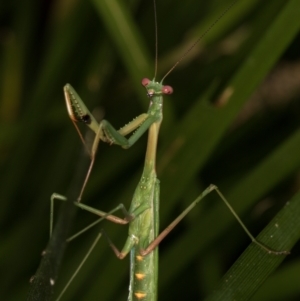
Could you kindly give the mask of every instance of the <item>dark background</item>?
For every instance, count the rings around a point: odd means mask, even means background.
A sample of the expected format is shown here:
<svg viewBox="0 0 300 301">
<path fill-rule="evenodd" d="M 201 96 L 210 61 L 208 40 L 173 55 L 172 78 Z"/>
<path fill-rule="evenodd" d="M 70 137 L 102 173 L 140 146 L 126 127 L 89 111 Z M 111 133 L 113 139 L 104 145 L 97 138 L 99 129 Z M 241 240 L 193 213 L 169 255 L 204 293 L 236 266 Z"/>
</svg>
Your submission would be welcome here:
<svg viewBox="0 0 300 301">
<path fill-rule="evenodd" d="M 114 9 L 111 16 L 99 7 L 100 0 L 88 1 L 13 1 L 0 3 L 0 34 L 1 164 L 0 198 L 1 230 L 1 300 L 25 300 L 29 287 L 29 279 L 35 273 L 49 237 L 49 218 L 50 196 L 54 191 L 66 195 L 78 164 L 81 142 L 67 114 L 62 89 L 67 82 L 71 83 L 91 110 L 97 108 L 99 117 L 109 120 L 117 129 L 148 109 L 148 100 L 140 83 L 143 77 L 153 78 L 155 41 L 153 5 L 151 1 L 138 1 L 118 0 L 122 3 L 121 14 Z M 299 156 L 300 84 L 299 36 L 300 18 L 280 18 L 288 5 L 293 5 L 295 13 L 300 11 L 300 2 L 281 0 L 273 1 L 241 0 L 224 16 L 163 82 L 174 87 L 174 94 L 164 98 L 164 117 L 159 141 L 157 170 L 161 185 L 161 229 L 167 226 L 210 182 L 216 184 L 237 210 L 253 234 L 257 235 L 299 189 Z M 160 246 L 159 300 L 199 300 L 210 294 L 224 274 L 250 242 L 246 235 L 217 197 L 212 197 L 196 208 Z M 206 1 L 187 0 L 183 2 L 165 0 L 157 2 L 158 32 L 158 70 L 158 81 L 232 2 L 224 0 Z M 128 150 L 100 143 L 95 166 L 82 201 L 106 212 L 121 202 L 128 208 L 136 185 L 141 175 L 146 145 L 146 136 Z M 103 238 L 62 300 L 123 300 L 127 298 L 129 259 L 118 261 L 110 250 Z M 298 280 L 300 264 L 296 249 L 253 300 L 298 300 L 300 294 Z M 70 244 L 65 255 L 55 289 L 57 295 L 68 280 L 96 236 L 97 227 Z M 124 245 L 127 228 L 103 222 L 103 226 L 120 249 Z M 78 212 L 72 233 L 95 220 L 94 216 L 85 212 Z M 125 34 L 117 26 L 118 19 L 123 30 L 128 28 L 131 35 Z M 289 226 L 299 233 L 299 229 L 291 221 Z M 278 249 L 287 248 L 280 244 L 271 246 Z"/>
</svg>

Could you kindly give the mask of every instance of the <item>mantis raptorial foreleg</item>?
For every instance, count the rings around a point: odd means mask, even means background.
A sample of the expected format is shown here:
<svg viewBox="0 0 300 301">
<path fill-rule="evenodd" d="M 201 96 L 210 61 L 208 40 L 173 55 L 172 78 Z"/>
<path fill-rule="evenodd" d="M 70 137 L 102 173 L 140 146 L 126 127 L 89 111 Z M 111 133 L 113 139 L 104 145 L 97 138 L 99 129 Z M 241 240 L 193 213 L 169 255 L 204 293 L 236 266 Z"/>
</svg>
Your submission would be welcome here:
<svg viewBox="0 0 300 301">
<path fill-rule="evenodd" d="M 87 147 L 86 148 L 91 158 L 91 162 L 78 199 L 78 203 L 80 201 L 91 172 L 95 159 L 95 155 L 97 151 L 100 140 L 110 144 L 116 144 L 126 149 L 131 147 L 157 119 L 157 116 L 144 113 L 140 115 L 119 130 L 117 130 L 106 120 L 102 120 L 99 124 L 74 89 L 70 84 L 66 84 L 64 88 L 64 92 L 68 113 L 84 145 L 86 145 L 85 141 L 76 123 L 81 122 L 85 123 L 95 134 L 94 142 L 90 151 Z M 124 137 L 134 131 L 136 130 L 128 139 Z M 173 92 L 164 92 L 162 93 L 169 94 Z"/>
</svg>

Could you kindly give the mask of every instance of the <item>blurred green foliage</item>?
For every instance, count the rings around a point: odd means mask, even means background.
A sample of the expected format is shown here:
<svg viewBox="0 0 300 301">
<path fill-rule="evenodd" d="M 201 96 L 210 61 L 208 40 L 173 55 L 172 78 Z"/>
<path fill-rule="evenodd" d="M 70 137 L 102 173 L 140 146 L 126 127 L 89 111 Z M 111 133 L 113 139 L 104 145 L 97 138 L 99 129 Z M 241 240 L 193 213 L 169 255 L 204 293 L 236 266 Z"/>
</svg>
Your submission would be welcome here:
<svg viewBox="0 0 300 301">
<path fill-rule="evenodd" d="M 1 168 L 1 288 L 0 295 L 3 300 L 24 300 L 29 289 L 29 279 L 35 273 L 48 240 L 50 196 L 54 191 L 66 195 L 78 164 L 81 143 L 67 115 L 62 90 L 66 82 L 71 83 L 90 109 L 97 109 L 97 115 L 120 127 L 147 109 L 148 101 L 140 82 L 143 77 L 153 78 L 155 45 L 153 5 L 151 1 L 127 0 L 12 1 L 0 3 L 0 22 Z M 300 143 L 299 122 L 300 118 L 299 91 L 292 83 L 299 74 L 299 48 L 300 2 L 296 0 L 259 1 L 255 0 L 240 0 L 212 29 L 163 82 L 174 87 L 174 95 L 165 98 L 164 115 L 159 144 L 157 169 L 161 184 L 161 230 L 171 221 L 211 182 L 218 186 L 255 235 L 295 196 L 290 211 L 281 211 L 279 229 L 268 228 L 273 232 L 260 238 L 274 249 L 290 249 L 300 237 L 299 212 L 300 200 L 296 193 L 299 189 Z M 225 207 L 214 195 L 196 208 L 160 246 L 159 300 L 199 300 L 209 296 L 224 274 L 249 244 L 248 238 Z M 187 0 L 182 3 L 166 0 L 157 2 L 158 32 L 158 81 L 230 4 L 231 0 L 196 1 Z M 128 207 L 135 187 L 141 174 L 146 144 L 145 136 L 133 148 L 126 151 L 117 147 L 100 144 L 95 166 L 83 199 L 86 204 L 108 211 L 121 202 Z M 118 261 L 110 250 L 106 241 L 102 239 L 81 272 L 62 300 L 126 300 L 128 287 L 129 259 Z M 230 287 L 230 291 L 243 291 L 243 280 L 260 266 L 269 271 L 265 276 L 244 280 L 262 288 L 251 300 L 299 300 L 300 292 L 297 280 L 300 270 L 296 247 L 280 269 L 262 285 L 265 279 L 284 258 L 275 257 L 257 249 L 238 265 L 243 274 L 241 280 Z M 68 280 L 96 236 L 96 229 L 69 244 L 54 288 L 57 295 Z M 103 226 L 120 249 L 126 238 L 127 228 L 104 221 Z M 78 212 L 72 232 L 96 219 L 88 213 Z M 252 291 L 244 295 L 245 300 L 252 296 Z M 228 295 L 220 300 L 233 300 Z M 262 260 L 254 264 L 252 260 Z"/>
</svg>

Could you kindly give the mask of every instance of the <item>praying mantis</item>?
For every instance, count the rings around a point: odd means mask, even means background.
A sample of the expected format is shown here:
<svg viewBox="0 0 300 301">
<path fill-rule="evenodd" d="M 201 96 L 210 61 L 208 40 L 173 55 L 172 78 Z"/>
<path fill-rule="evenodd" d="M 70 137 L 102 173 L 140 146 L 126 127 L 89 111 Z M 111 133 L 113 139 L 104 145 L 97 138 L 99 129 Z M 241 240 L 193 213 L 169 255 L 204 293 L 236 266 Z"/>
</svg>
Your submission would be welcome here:
<svg viewBox="0 0 300 301">
<path fill-rule="evenodd" d="M 95 142 L 92 153 L 94 153 L 97 148 L 98 139 L 101 138 L 106 142 L 115 143 L 123 145 L 127 148 L 127 142 L 123 142 L 122 136 L 126 134 L 132 130 L 131 126 L 135 129 L 138 124 L 143 121 L 146 121 L 148 116 L 142 115 L 137 119 L 137 124 L 131 124 L 129 126 L 125 126 L 123 130 L 119 131 L 120 136 L 116 137 L 116 131 L 113 135 L 108 127 L 107 130 L 105 123 L 99 124 L 93 120 L 90 124 L 92 130 L 95 132 L 96 136 Z M 145 169 L 150 169 L 153 174 L 154 168 L 153 162 L 150 168 L 147 163 L 147 157 L 150 161 L 155 159 L 156 145 L 158 133 L 158 129 L 161 121 L 158 118 L 158 121 L 149 120 L 145 130 L 149 127 L 150 134 L 149 135 L 148 145 L 146 158 Z M 80 115 L 79 113 L 75 113 L 74 109 L 71 107 L 77 106 L 77 102 L 79 98 L 75 93 L 75 91 L 69 86 L 65 86 L 65 92 L 70 115 L 73 120 L 78 121 L 87 114 Z M 162 93 L 157 91 L 155 86 L 154 88 L 152 81 L 144 80 L 142 85 L 147 88 L 149 87 L 148 94 L 151 98 L 158 97 L 157 93 Z M 152 246 L 150 243 L 150 249 L 146 248 L 145 255 L 149 250 L 149 255 L 154 253 L 155 246 L 159 243 L 158 239 Z M 141 212 L 135 213 L 136 217 L 131 219 L 133 220 L 129 222 L 131 223 L 145 211 L 149 209 L 149 205 L 146 205 L 146 208 L 142 208 Z M 86 108 L 84 104 L 80 100 L 78 108 L 85 110 Z M 80 207 L 90 211 L 94 211 L 90 207 L 86 207 L 82 204 L 79 204 Z M 151 189 L 154 189 L 156 176 L 154 176 L 151 185 Z M 165 89 L 166 94 L 170 94 L 170 89 L 169 87 Z M 157 226 L 155 226 L 153 232 L 157 233 Z M 91 113 L 87 113 L 88 117 L 92 117 Z M 118 257 L 123 257 L 123 252 L 121 255 L 118 253 Z M 92 155 L 92 162 L 94 162 L 94 155 Z M 145 176 L 146 179 L 149 176 L 148 173 Z M 206 192 L 209 192 L 213 187 L 212 187 Z M 139 133 L 138 131 L 138 135 L 133 137 L 138 137 Z M 105 217 L 109 219 L 109 215 Z M 102 131 L 106 133 L 103 135 Z M 103 214 L 98 212 L 100 215 Z M 81 196 L 78 198 L 81 199 Z M 142 298 L 142 295 L 139 296 Z"/>
</svg>

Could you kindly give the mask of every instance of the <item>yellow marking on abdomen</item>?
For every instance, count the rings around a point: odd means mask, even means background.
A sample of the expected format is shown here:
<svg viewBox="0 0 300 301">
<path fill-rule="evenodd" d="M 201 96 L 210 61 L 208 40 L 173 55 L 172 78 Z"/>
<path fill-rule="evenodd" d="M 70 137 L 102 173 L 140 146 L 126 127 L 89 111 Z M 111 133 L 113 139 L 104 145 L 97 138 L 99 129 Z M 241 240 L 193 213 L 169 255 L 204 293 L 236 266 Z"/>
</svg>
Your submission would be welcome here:
<svg viewBox="0 0 300 301">
<path fill-rule="evenodd" d="M 141 273 L 136 273 L 135 276 L 138 280 L 143 280 L 145 278 L 145 274 Z"/>
<path fill-rule="evenodd" d="M 148 295 L 146 293 L 142 292 L 137 292 L 133 294 L 137 297 L 136 298 L 140 300 L 146 297 Z"/>
<path fill-rule="evenodd" d="M 143 260 L 143 256 L 139 255 L 137 255 L 136 258 L 137 261 L 142 261 Z"/>
</svg>

